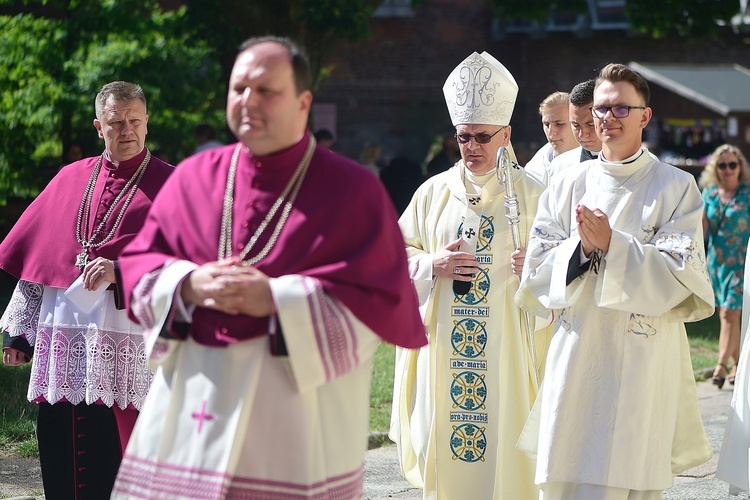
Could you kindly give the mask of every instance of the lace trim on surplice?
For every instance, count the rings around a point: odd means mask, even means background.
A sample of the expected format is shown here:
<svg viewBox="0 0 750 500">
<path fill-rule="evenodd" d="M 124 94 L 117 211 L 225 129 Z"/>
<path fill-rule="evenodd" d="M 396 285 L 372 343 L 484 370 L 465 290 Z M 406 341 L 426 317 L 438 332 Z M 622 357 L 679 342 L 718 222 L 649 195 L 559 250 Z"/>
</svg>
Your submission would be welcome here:
<svg viewBox="0 0 750 500">
<path fill-rule="evenodd" d="M 20 336 L 24 336 L 31 346 L 35 346 L 36 330 L 38 326 L 43 294 L 43 286 L 39 284 L 23 280 L 19 280 L 13 292 L 8 305 L 0 320 L 0 327 L 3 331 L 7 331 L 12 337 Z"/>
<path fill-rule="evenodd" d="M 46 401 L 50 403 L 65 401 L 75 404 L 85 401 L 88 405 L 100 401 L 109 407 L 116 405 L 124 410 L 130 404 L 140 410 L 154 375 L 148 367 L 142 335 L 100 330 L 92 325 L 75 327 L 41 327 L 37 333 L 35 357 L 30 380 L 28 396 L 29 401 Z"/>
</svg>

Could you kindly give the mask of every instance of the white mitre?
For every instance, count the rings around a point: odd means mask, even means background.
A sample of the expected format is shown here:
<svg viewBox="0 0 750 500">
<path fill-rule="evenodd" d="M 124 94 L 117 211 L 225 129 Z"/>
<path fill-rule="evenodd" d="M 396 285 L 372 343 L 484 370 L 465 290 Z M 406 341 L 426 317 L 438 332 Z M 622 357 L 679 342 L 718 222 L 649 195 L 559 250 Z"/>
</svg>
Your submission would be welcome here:
<svg viewBox="0 0 750 500">
<path fill-rule="evenodd" d="M 483 124 L 505 126 L 509 124 L 514 107 L 518 90 L 518 85 L 510 72 L 498 61 L 486 51 L 481 54 L 475 52 L 459 64 L 448 77 L 443 87 L 444 95 L 451 119 L 454 126 L 461 124 Z"/>
<path fill-rule="evenodd" d="M 480 54 L 474 52 L 457 66 L 448 77 L 443 87 L 444 97 L 454 126 L 461 124 L 481 124 L 503 126 L 509 125 L 518 92 L 518 86 L 514 78 L 504 65 L 485 51 Z M 512 146 L 509 141 L 507 148 L 511 161 L 517 164 L 517 159 Z"/>
</svg>

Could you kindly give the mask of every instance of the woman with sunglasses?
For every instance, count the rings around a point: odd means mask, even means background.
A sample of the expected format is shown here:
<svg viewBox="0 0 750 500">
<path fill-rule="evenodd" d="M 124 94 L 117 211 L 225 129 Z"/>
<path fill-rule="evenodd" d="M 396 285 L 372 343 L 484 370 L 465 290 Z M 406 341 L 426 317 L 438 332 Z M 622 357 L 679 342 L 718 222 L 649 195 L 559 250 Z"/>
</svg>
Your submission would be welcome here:
<svg viewBox="0 0 750 500">
<path fill-rule="evenodd" d="M 742 152 L 735 145 L 723 144 L 712 153 L 699 181 L 703 189 L 704 211 L 703 225 L 706 248 L 707 265 L 716 298 L 716 306 L 720 320 L 719 355 L 712 379 L 713 384 L 721 389 L 727 379 L 734 386 L 734 375 L 740 352 L 740 329 L 743 292 L 743 278 L 748 237 L 750 233 L 750 169 Z M 731 372 L 728 365 L 730 357 L 735 362 Z"/>
</svg>

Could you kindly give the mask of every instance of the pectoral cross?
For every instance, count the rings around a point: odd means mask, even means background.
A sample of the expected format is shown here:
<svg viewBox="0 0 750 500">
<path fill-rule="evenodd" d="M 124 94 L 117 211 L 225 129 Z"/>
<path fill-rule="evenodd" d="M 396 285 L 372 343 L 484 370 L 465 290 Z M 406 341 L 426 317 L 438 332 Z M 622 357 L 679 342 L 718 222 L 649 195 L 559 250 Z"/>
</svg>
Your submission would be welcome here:
<svg viewBox="0 0 750 500">
<path fill-rule="evenodd" d="M 82 252 L 77 255 L 76 258 L 75 264 L 77 268 L 82 271 L 88 262 L 88 255 L 86 249 L 83 249 Z"/>
</svg>

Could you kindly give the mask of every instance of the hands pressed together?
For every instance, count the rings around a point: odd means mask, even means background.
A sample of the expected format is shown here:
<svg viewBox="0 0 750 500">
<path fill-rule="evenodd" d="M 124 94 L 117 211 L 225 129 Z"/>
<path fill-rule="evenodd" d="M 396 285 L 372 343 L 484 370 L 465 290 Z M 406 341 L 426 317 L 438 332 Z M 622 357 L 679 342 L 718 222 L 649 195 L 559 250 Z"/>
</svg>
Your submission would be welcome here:
<svg viewBox="0 0 750 500">
<path fill-rule="evenodd" d="M 183 283 L 181 295 L 183 300 L 186 304 L 193 304 L 233 315 L 242 314 L 255 317 L 264 317 L 274 314 L 275 309 L 268 276 L 251 266 L 243 265 L 240 259 L 233 258 L 220 261 L 207 263 L 201 266 L 190 274 Z"/>
<path fill-rule="evenodd" d="M 609 224 L 607 215 L 598 209 L 592 210 L 583 205 L 578 204 L 576 208 L 576 219 L 584 253 L 588 258 L 597 248 L 600 249 L 605 253 L 608 251 L 612 234 L 612 230 Z"/>
</svg>

